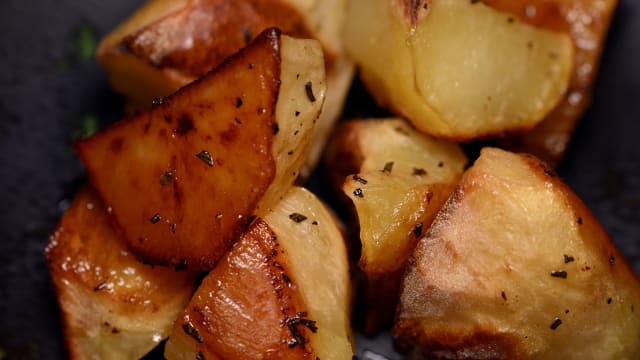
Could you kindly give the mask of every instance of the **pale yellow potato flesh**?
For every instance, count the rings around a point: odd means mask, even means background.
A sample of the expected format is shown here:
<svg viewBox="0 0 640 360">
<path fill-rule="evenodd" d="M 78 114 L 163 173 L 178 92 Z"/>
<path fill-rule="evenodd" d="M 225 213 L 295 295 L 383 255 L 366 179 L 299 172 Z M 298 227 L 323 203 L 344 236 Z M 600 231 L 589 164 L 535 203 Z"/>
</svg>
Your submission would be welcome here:
<svg viewBox="0 0 640 360">
<path fill-rule="evenodd" d="M 573 61 L 573 47 L 568 35 L 539 28 L 523 23 L 511 15 L 497 11 L 479 2 L 452 0 L 430 1 L 426 7 L 410 8 L 408 2 L 392 0 L 355 0 L 348 3 L 345 31 L 345 48 L 360 68 L 360 75 L 367 87 L 380 103 L 408 119 L 420 130 L 435 136 L 458 140 L 467 140 L 527 130 L 542 120 L 561 99 L 568 87 Z"/>
<path fill-rule="evenodd" d="M 485 148 L 476 162 L 465 174 L 456 191 L 438 215 L 428 233 L 418 244 L 411 258 L 404 278 L 394 332 L 403 348 L 418 357 L 429 355 L 437 358 L 548 359 L 637 359 L 640 355 L 640 313 L 636 309 L 640 301 L 640 283 L 630 266 L 588 209 L 548 166 L 532 156 L 515 154 L 492 148 Z"/>
<path fill-rule="evenodd" d="M 353 349 L 350 321 L 351 287 L 344 239 L 333 216 L 313 194 L 302 188 L 292 187 L 278 205 L 256 219 L 240 240 L 213 271 L 207 276 L 182 315 L 177 319 L 165 350 L 165 356 L 170 360 L 205 358 L 253 359 L 258 358 L 281 359 L 352 359 Z M 304 321 L 299 323 L 291 322 L 296 316 Z"/>
</svg>

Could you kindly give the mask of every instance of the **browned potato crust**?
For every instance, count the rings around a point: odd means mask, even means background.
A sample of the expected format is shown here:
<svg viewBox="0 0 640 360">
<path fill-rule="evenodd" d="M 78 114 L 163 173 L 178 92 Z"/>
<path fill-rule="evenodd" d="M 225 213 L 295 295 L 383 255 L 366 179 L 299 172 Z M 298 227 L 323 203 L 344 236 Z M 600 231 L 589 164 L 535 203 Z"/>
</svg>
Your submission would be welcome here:
<svg viewBox="0 0 640 360">
<path fill-rule="evenodd" d="M 186 304 L 196 285 L 195 275 L 184 272 L 176 272 L 170 269 L 140 264 L 128 250 L 124 242 L 111 226 L 106 209 L 93 189 L 86 187 L 79 191 L 70 207 L 65 213 L 50 238 L 46 251 L 46 259 L 52 281 L 62 313 L 63 332 L 70 359 L 138 359 L 154 347 L 169 334 L 172 323 Z"/>
<path fill-rule="evenodd" d="M 206 270 L 212 268 L 225 251 L 235 242 L 264 196 L 273 203 L 295 179 L 308 147 L 310 133 L 324 98 L 324 70 L 316 42 L 309 40 L 283 40 L 276 29 L 266 31 L 253 42 L 206 76 L 168 97 L 152 109 L 126 119 L 91 137 L 75 144 L 92 182 L 109 207 L 129 247 L 147 262 Z M 295 128 L 301 133 L 296 137 L 289 137 Z M 260 207 L 268 208 L 270 204 L 262 202 Z M 287 132 L 278 136 L 280 129 Z"/>
<path fill-rule="evenodd" d="M 628 263 L 587 208 L 547 165 L 531 155 L 519 155 L 492 148 L 485 148 L 476 162 L 465 174 L 456 191 L 441 211 L 411 257 L 403 282 L 394 332 L 400 346 L 417 358 L 458 359 L 636 359 L 640 356 L 640 312 L 634 310 L 640 302 L 640 282 Z"/>
</svg>

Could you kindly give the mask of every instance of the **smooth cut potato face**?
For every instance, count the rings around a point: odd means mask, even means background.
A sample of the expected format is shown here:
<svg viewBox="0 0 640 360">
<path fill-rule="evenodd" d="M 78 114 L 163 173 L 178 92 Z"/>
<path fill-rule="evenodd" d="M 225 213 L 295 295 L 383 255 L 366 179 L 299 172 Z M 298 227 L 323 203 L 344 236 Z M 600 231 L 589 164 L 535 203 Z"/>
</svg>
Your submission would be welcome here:
<svg viewBox="0 0 640 360">
<path fill-rule="evenodd" d="M 173 322 L 187 303 L 195 288 L 196 280 L 195 274 L 141 264 L 128 250 L 124 241 L 111 226 L 106 209 L 93 189 L 86 187 L 81 189 L 49 239 L 46 251 L 46 260 L 60 307 L 66 346 L 71 359 L 137 359 L 143 356 L 168 336 Z"/>
<path fill-rule="evenodd" d="M 344 240 L 332 216 L 314 195 L 302 188 L 292 188 L 278 205 L 263 218 L 257 218 L 238 242 L 213 271 L 206 277 L 184 312 L 177 320 L 165 350 L 165 355 L 169 360 L 203 358 L 208 359 L 254 359 L 263 358 L 286 359 L 350 359 L 353 355 L 349 320 L 350 306 L 350 285 Z"/>
<path fill-rule="evenodd" d="M 465 174 L 456 191 L 438 215 L 427 234 L 418 244 L 411 258 L 404 278 L 394 332 L 400 346 L 416 357 L 431 356 L 435 358 L 550 359 L 637 359 L 640 355 L 640 315 L 636 308 L 640 300 L 640 282 L 629 265 L 587 208 L 547 165 L 531 155 L 519 155 L 492 148 L 485 148 L 476 162 Z"/>
<path fill-rule="evenodd" d="M 495 10 L 479 2 L 444 0 L 415 4 L 410 2 L 386 0 L 357 0 L 349 2 L 345 32 L 345 48 L 360 67 L 361 77 L 373 95 L 385 106 L 409 119 L 420 130 L 435 136 L 458 140 L 465 140 L 527 130 L 539 123 L 560 100 L 568 86 L 573 58 L 573 48 L 568 35 L 539 28 L 523 23 L 512 15 Z"/>
<path fill-rule="evenodd" d="M 423 235 L 438 211 L 452 192 L 463 172 L 467 159 L 458 145 L 431 138 L 418 132 L 403 120 L 396 118 L 351 120 L 340 124 L 328 154 L 331 158 L 327 171 L 341 174 L 340 187 L 353 204 L 356 221 L 353 231 L 359 233 L 358 240 L 361 246 L 359 266 L 365 275 L 361 297 L 361 330 L 367 334 L 375 334 L 386 326 L 391 325 L 395 311 L 400 280 L 407 260 L 419 238 Z"/>
<path fill-rule="evenodd" d="M 618 2 L 617 0 L 587 0 L 575 1 L 553 0 L 543 2 L 528 0 L 488 0 L 483 2 L 494 8 L 512 13 L 523 21 L 542 27 L 570 34 L 575 52 L 571 79 L 568 90 L 558 105 L 547 115 L 543 121 L 530 131 L 519 136 L 508 137 L 501 141 L 501 145 L 513 151 L 530 153 L 557 166 L 563 159 L 573 132 L 582 116 L 590 104 L 593 86 L 608 29 Z"/>
<path fill-rule="evenodd" d="M 152 109 L 126 119 L 89 138 L 75 144 L 91 181 L 108 206 L 129 247 L 140 257 L 149 263 L 209 270 L 237 239 L 257 207 L 267 208 L 280 197 L 294 181 L 305 157 L 315 121 L 322 105 L 326 88 L 322 55 L 319 44 L 313 40 L 297 40 L 283 36 L 274 29 L 266 31 L 251 44 L 229 59 L 214 71 L 164 100 Z M 297 130 L 297 136 L 290 136 Z"/>
</svg>

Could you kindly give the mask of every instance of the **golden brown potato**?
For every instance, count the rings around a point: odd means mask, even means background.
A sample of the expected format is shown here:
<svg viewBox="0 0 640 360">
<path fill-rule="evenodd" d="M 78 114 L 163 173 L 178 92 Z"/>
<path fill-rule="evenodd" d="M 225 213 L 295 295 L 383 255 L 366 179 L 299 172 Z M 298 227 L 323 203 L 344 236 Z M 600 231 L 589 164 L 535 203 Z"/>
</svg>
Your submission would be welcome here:
<svg viewBox="0 0 640 360">
<path fill-rule="evenodd" d="M 426 236 L 420 240 L 410 260 L 404 279 L 394 332 L 401 346 L 417 358 L 456 359 L 635 359 L 640 358 L 640 312 L 635 309 L 640 301 L 640 282 L 626 261 L 588 209 L 545 163 L 530 155 L 519 155 L 492 148 L 485 148 L 476 162 L 465 174 L 455 192 L 435 219 Z"/>
<path fill-rule="evenodd" d="M 487 0 L 483 3 L 495 8 L 510 12 L 524 21 L 534 25 L 564 32 L 571 35 L 575 52 L 571 81 L 568 90 L 558 105 L 546 116 L 544 120 L 529 132 L 520 136 L 507 137 L 501 144 L 512 150 L 531 153 L 555 165 L 561 162 L 573 132 L 590 103 L 593 85 L 608 28 L 618 1 L 614 0 L 583 0 L 579 1 L 549 0 L 542 1 L 522 0 Z"/>
<path fill-rule="evenodd" d="M 129 247 L 147 262 L 206 270 L 211 268 L 239 237 L 250 217 L 259 207 L 263 211 L 276 202 L 294 182 L 303 163 L 311 140 L 314 123 L 321 109 L 326 88 L 321 47 L 315 40 L 295 40 L 272 29 L 266 31 L 253 42 L 211 73 L 167 98 L 150 110 L 124 120 L 75 145 L 86 168 L 90 179 L 108 206 Z"/>
<path fill-rule="evenodd" d="M 349 2 L 345 30 L 345 48 L 359 66 L 361 79 L 379 102 L 393 111 L 407 118 L 420 130 L 435 136 L 458 140 L 465 140 L 527 130 L 539 123 L 559 102 L 568 87 L 573 59 L 573 49 L 569 35 L 532 26 L 507 13 L 495 10 L 479 1 L 442 0 L 434 1 L 355 0 Z"/>
<path fill-rule="evenodd" d="M 187 303 L 196 285 L 196 279 L 193 274 L 140 264 L 129 252 L 124 242 L 113 230 L 103 204 L 92 189 L 86 187 L 80 191 L 51 236 L 46 251 L 46 258 L 52 281 L 62 313 L 63 331 L 70 359 L 139 359 L 169 335 L 172 324 Z"/>
<path fill-rule="evenodd" d="M 455 187 L 463 172 L 467 159 L 458 145 L 433 139 L 418 132 L 401 119 L 374 119 L 349 121 L 341 124 L 335 132 L 341 134 L 332 141 L 327 162 L 336 166 L 332 171 L 342 177 L 342 189 L 354 204 L 359 224 L 359 233 L 362 250 L 359 264 L 367 279 L 364 292 L 366 310 L 364 328 L 365 333 L 374 333 L 384 325 L 390 325 L 393 318 L 400 279 L 407 259 L 415 245 Z"/>
<path fill-rule="evenodd" d="M 342 53 L 341 28 L 344 18 L 345 0 L 177 0 L 173 1 L 151 0 L 101 41 L 97 54 L 98 60 L 109 73 L 113 88 L 127 97 L 133 108 L 148 108 L 154 98 L 165 96 L 201 76 L 220 63 L 225 58 L 243 47 L 264 29 L 273 26 L 280 28 L 283 33 L 298 38 L 318 38 L 323 45 L 327 70 L 327 99 L 315 130 L 313 144 L 303 170 L 305 178 L 318 161 L 329 133 L 341 112 L 354 71 L 353 63 Z"/>
<path fill-rule="evenodd" d="M 184 312 L 176 322 L 166 348 L 165 356 L 169 359 L 307 359 L 351 359 L 353 354 L 349 321 L 350 290 L 348 270 L 344 241 L 331 215 L 314 195 L 302 188 L 292 188 L 278 206 L 251 224 L 248 230 L 219 264 L 204 280 Z"/>
</svg>

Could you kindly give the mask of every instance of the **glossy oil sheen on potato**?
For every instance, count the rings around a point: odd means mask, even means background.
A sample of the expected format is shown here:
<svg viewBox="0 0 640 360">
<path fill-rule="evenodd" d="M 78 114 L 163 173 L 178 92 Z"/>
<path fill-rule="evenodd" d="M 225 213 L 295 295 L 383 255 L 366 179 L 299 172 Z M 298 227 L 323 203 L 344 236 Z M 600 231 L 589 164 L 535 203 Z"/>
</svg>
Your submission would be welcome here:
<svg viewBox="0 0 640 360">
<path fill-rule="evenodd" d="M 466 173 L 456 191 L 439 214 L 425 238 L 421 239 L 411 259 L 404 279 L 394 332 L 405 349 L 410 349 L 417 358 L 429 354 L 432 358 L 553 359 L 637 359 L 640 355 L 640 314 L 636 308 L 640 302 L 640 283 L 629 265 L 587 208 L 547 165 L 530 155 L 519 155 L 487 147 L 473 166 Z"/>
<path fill-rule="evenodd" d="M 169 334 L 173 322 L 188 301 L 196 285 L 195 275 L 184 272 L 176 272 L 170 269 L 140 264 L 128 250 L 124 242 L 112 228 L 105 207 L 92 189 L 84 187 L 77 195 L 51 236 L 46 251 L 46 260 L 60 307 L 66 346 L 71 359 L 139 359 Z"/>
<path fill-rule="evenodd" d="M 561 98 L 568 86 L 573 55 L 570 38 L 565 34 L 541 29 L 521 22 L 514 16 L 494 10 L 481 2 L 450 0 L 415 2 L 392 0 L 357 0 L 349 2 L 345 34 L 345 48 L 360 67 L 363 81 L 379 102 L 411 120 L 418 129 L 436 136 L 459 140 L 465 140 L 529 129 L 542 120 Z"/>
<path fill-rule="evenodd" d="M 177 319 L 164 356 L 171 360 L 203 358 L 208 359 L 350 359 L 353 354 L 350 341 L 349 308 L 350 301 L 348 268 L 343 239 L 332 217 L 314 195 L 300 188 L 292 188 L 279 205 L 263 218 L 256 219 L 233 249 L 205 279 L 182 315 Z"/>
<path fill-rule="evenodd" d="M 342 175 L 342 189 L 354 204 L 358 224 L 361 247 L 360 266 L 367 279 L 364 285 L 364 302 L 367 309 L 364 314 L 363 331 L 369 334 L 379 331 L 382 326 L 391 324 L 396 304 L 400 278 L 408 257 L 418 240 L 426 230 L 442 205 L 452 192 L 461 176 L 467 159 L 458 145 L 434 139 L 419 133 L 403 120 L 395 118 L 377 120 L 369 119 L 344 122 L 339 126 L 331 154 L 340 154 L 330 162 L 349 166 L 353 171 Z M 332 170 L 339 171 L 340 165 Z"/>
<path fill-rule="evenodd" d="M 210 270 L 222 255 L 237 239 L 256 207 L 267 208 L 293 183 L 307 152 L 315 120 L 319 113 L 325 95 L 324 68 L 321 49 L 316 41 L 289 38 L 272 29 L 265 32 L 250 45 L 229 59 L 214 71 L 164 100 L 152 109 L 126 119 L 88 139 L 77 142 L 76 146 L 91 181 L 105 201 L 131 249 L 142 258 L 151 263 Z"/>
</svg>

